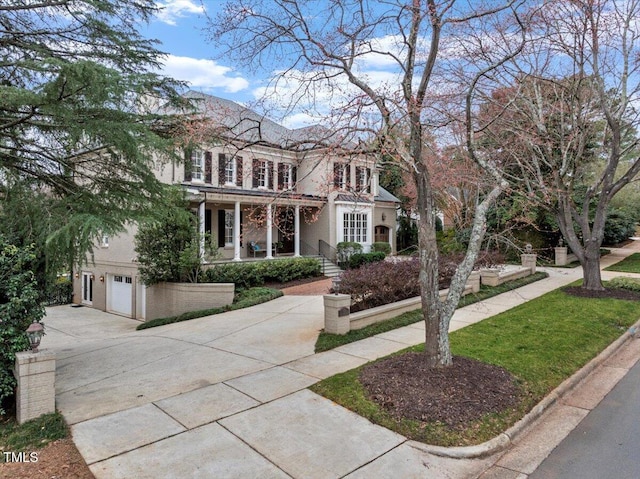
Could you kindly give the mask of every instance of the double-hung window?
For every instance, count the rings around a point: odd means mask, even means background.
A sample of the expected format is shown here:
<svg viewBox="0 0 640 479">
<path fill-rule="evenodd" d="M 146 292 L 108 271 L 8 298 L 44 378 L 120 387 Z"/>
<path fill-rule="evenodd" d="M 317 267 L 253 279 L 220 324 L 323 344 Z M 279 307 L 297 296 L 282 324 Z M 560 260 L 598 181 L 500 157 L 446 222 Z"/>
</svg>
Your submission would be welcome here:
<svg viewBox="0 0 640 479">
<path fill-rule="evenodd" d="M 234 210 L 225 210 L 224 223 L 225 228 L 224 229 L 224 243 L 226 247 L 233 246 L 234 242 L 234 224 L 235 214 Z"/>
<path fill-rule="evenodd" d="M 226 185 L 235 185 L 237 180 L 237 174 L 236 161 L 233 157 L 232 159 L 227 159 L 225 163 L 224 177 L 224 181 Z"/>
<path fill-rule="evenodd" d="M 335 188 L 342 190 L 347 189 L 348 185 L 348 179 L 349 165 L 344 163 L 334 163 L 334 174 L 333 183 Z"/>
<path fill-rule="evenodd" d="M 204 151 L 197 149 L 191 150 L 191 176 L 192 180 L 199 181 L 204 181 Z"/>
<path fill-rule="evenodd" d="M 258 188 L 268 188 L 269 182 L 269 162 L 265 161 L 260 161 L 257 173 L 258 177 Z"/>
<path fill-rule="evenodd" d="M 358 192 L 369 192 L 370 169 L 365 167 L 356 167 L 356 187 Z"/>
</svg>

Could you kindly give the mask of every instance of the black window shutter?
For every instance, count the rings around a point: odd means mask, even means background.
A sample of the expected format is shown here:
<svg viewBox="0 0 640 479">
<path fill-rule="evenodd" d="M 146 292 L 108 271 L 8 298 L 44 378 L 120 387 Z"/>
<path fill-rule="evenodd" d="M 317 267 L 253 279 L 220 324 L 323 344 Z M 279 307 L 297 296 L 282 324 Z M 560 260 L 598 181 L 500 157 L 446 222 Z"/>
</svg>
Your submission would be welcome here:
<svg viewBox="0 0 640 479">
<path fill-rule="evenodd" d="M 212 231 L 212 210 L 206 208 L 205 213 L 205 233 L 211 235 Z"/>
<path fill-rule="evenodd" d="M 268 189 L 273 190 L 274 183 L 273 179 L 274 173 L 274 162 L 272 161 L 267 161 L 268 181 Z"/>
<path fill-rule="evenodd" d="M 252 165 L 253 169 L 252 174 L 252 184 L 253 188 L 257 188 L 259 184 L 259 172 L 261 165 L 261 161 L 256 159 L 253 159 Z"/>
<path fill-rule="evenodd" d="M 292 179 L 292 190 L 294 190 L 294 192 L 297 188 L 297 168 L 296 166 L 292 166 L 292 173 L 291 171 Z"/>
<path fill-rule="evenodd" d="M 336 189 L 341 187 L 340 182 L 340 169 L 344 166 L 338 163 L 334 163 L 333 170 L 333 176 L 334 174 L 333 181 L 333 185 Z"/>
<path fill-rule="evenodd" d="M 285 168 L 288 166 L 283 163 L 278 163 L 278 177 L 277 186 L 278 190 L 283 190 L 285 186 L 284 183 L 284 174 Z"/>
<path fill-rule="evenodd" d="M 366 168 L 366 180 L 365 191 L 368 193 L 372 192 L 371 187 L 372 176 L 371 175 L 371 168 Z"/>
<path fill-rule="evenodd" d="M 184 180 L 187 181 L 191 181 L 192 179 L 192 168 L 191 153 L 191 149 L 185 149 L 184 152 Z"/>
<path fill-rule="evenodd" d="M 223 186 L 225 183 L 225 179 L 226 159 L 226 155 L 222 153 L 218 155 L 218 186 Z"/>
<path fill-rule="evenodd" d="M 221 209 L 218 212 L 218 247 L 221 248 L 225 246 L 225 211 Z"/>
<path fill-rule="evenodd" d="M 204 164 L 205 172 L 205 183 L 210 184 L 212 183 L 212 153 L 209 151 L 205 151 L 205 166 Z"/>
<path fill-rule="evenodd" d="M 243 183 L 243 159 L 240 155 L 235 157 L 236 163 L 236 182 L 237 186 L 242 187 Z"/>
</svg>

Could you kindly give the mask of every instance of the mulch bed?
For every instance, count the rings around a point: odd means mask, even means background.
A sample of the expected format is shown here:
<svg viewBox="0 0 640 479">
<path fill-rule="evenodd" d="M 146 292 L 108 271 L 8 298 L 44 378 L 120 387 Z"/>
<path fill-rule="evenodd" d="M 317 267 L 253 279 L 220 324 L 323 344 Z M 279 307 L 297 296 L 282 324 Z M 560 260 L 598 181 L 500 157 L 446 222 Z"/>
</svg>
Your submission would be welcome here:
<svg viewBox="0 0 640 479">
<path fill-rule="evenodd" d="M 627 300 L 640 301 L 640 293 L 620 288 L 606 288 L 600 291 L 596 290 L 589 290 L 579 287 L 573 286 L 575 287 L 567 287 L 563 288 L 564 292 L 573 296 L 588 298 L 609 298 Z"/>
<path fill-rule="evenodd" d="M 454 429 L 465 429 L 470 423 L 489 413 L 498 413 L 517 406 L 521 396 L 521 391 L 512 375 L 501 367 L 490 365 L 464 357 L 453 357 L 453 366 L 441 368 L 427 368 L 424 353 L 407 353 L 382 360 L 365 366 L 362 371 L 359 378 L 369 397 L 392 415 L 395 420 L 412 419 L 424 422 L 440 422 Z"/>
</svg>

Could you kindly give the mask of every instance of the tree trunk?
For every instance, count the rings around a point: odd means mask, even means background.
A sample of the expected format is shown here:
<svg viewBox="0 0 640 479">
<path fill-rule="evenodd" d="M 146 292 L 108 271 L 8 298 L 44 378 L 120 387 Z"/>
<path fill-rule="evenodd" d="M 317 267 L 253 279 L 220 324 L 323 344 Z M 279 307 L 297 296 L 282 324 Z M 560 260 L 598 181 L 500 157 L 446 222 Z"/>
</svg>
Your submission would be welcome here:
<svg viewBox="0 0 640 479">
<path fill-rule="evenodd" d="M 421 289 L 421 300 L 423 315 L 425 323 L 425 349 L 427 365 L 431 367 L 451 366 L 452 360 L 449 346 L 448 327 L 448 322 L 442 322 L 442 308 L 439 295 L 439 282 L 438 251 L 436 239 L 435 216 L 433 197 L 428 174 L 425 168 L 420 168 L 415 177 L 417 188 L 417 206 L 420 217 L 418 224 L 418 234 L 420 269 L 419 278 Z"/>
<path fill-rule="evenodd" d="M 600 267 L 600 251 L 599 244 L 590 244 L 585 250 L 584 255 L 584 259 L 582 263 L 583 273 L 583 288 L 588 290 L 601 291 L 605 289 L 602 283 Z"/>
</svg>

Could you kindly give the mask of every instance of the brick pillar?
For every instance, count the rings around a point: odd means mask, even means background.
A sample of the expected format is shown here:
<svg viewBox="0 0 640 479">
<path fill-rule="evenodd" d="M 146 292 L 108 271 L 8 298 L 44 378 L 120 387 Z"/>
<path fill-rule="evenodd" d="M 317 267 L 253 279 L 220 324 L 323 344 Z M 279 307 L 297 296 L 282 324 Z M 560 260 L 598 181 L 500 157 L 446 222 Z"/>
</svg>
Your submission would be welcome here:
<svg viewBox="0 0 640 479">
<path fill-rule="evenodd" d="M 18 384 L 16 398 L 17 420 L 20 424 L 45 414 L 55 412 L 55 354 L 51 351 L 41 350 L 35 353 L 30 351 L 16 353 L 15 368 L 15 374 Z"/>
<path fill-rule="evenodd" d="M 536 270 L 536 266 L 537 256 L 536 254 L 527 253 L 521 255 L 521 263 L 523 267 L 525 267 L 530 268 L 531 272 L 531 274 L 535 274 Z"/>
<path fill-rule="evenodd" d="M 330 295 L 324 295 L 325 327 L 324 325 L 325 332 L 332 334 L 347 334 L 350 330 L 350 312 L 351 296 L 343 294 L 332 294 Z"/>
</svg>

